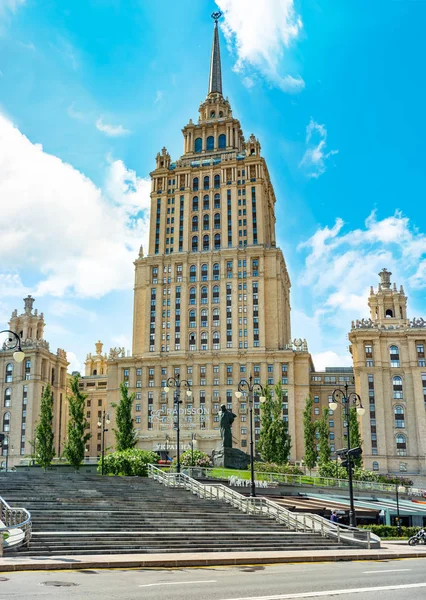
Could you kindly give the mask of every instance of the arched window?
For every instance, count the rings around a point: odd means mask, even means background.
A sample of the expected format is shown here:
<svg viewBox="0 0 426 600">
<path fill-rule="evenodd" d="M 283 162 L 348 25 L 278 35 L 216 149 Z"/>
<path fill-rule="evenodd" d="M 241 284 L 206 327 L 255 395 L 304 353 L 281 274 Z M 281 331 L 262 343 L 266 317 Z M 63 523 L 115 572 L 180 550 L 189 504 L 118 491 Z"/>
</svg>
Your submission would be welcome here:
<svg viewBox="0 0 426 600">
<path fill-rule="evenodd" d="M 191 351 L 195 351 L 196 349 L 196 337 L 195 333 L 191 333 L 189 336 L 189 350 Z"/>
<path fill-rule="evenodd" d="M 193 216 L 192 221 L 192 232 L 197 232 L 198 230 L 198 216 Z"/>
<path fill-rule="evenodd" d="M 206 328 L 208 325 L 208 313 L 207 309 L 203 309 L 201 312 L 200 319 L 200 325 L 202 328 Z"/>
<path fill-rule="evenodd" d="M 219 263 L 215 263 L 214 265 L 213 263 L 213 279 L 215 280 L 219 280 L 220 278 L 220 267 Z"/>
<path fill-rule="evenodd" d="M 197 177 L 196 176 L 193 180 L 193 191 L 198 191 L 199 187 L 199 178 Z"/>
<path fill-rule="evenodd" d="M 402 377 L 397 376 L 393 378 L 393 397 L 396 399 L 402 399 L 403 397 Z"/>
<path fill-rule="evenodd" d="M 196 267 L 195 265 L 191 265 L 190 268 L 190 282 L 195 282 L 196 280 Z"/>
<path fill-rule="evenodd" d="M 217 285 L 213 287 L 213 291 L 212 295 L 213 303 L 218 303 L 220 302 L 220 298 L 219 293 L 220 295 L 220 289 Z"/>
<path fill-rule="evenodd" d="M 212 136 L 208 136 L 206 142 L 206 147 L 207 151 L 215 149 L 214 148 L 214 137 Z"/>
<path fill-rule="evenodd" d="M 196 304 L 196 289 L 195 287 L 191 287 L 190 289 L 189 300 L 189 304 L 192 305 Z"/>
<path fill-rule="evenodd" d="M 204 190 L 208 190 L 210 186 L 209 181 L 209 176 L 205 176 L 203 182 L 203 186 Z"/>
<path fill-rule="evenodd" d="M 220 213 L 215 213 L 214 218 L 214 229 L 219 229 L 221 228 Z"/>
<path fill-rule="evenodd" d="M 220 194 L 215 194 L 214 197 L 214 208 L 216 209 L 220 209 Z"/>
<path fill-rule="evenodd" d="M 198 236 L 193 236 L 192 241 L 192 250 L 193 252 L 197 252 L 198 250 Z"/>
<path fill-rule="evenodd" d="M 373 471 L 379 471 L 379 463 L 376 461 L 375 460 L 372 464 L 372 467 Z"/>
<path fill-rule="evenodd" d="M 208 336 L 207 332 L 202 332 L 201 335 L 201 350 L 205 350 L 204 351 L 208 349 Z"/>
<path fill-rule="evenodd" d="M 390 363 L 391 367 L 399 367 L 400 365 L 400 361 L 399 350 L 397 346 L 393 345 L 394 346 L 391 346 L 389 350 L 390 352 Z"/>
<path fill-rule="evenodd" d="M 203 210 L 209 210 L 210 206 L 209 201 L 209 197 L 210 196 L 206 195 L 203 198 Z"/>
<path fill-rule="evenodd" d="M 207 264 L 203 264 L 201 268 L 201 280 L 203 281 L 207 281 L 208 279 L 208 266 Z"/>
<path fill-rule="evenodd" d="M 198 211 L 199 205 L 199 203 L 198 196 L 194 196 L 192 202 L 192 210 L 194 211 Z"/>
<path fill-rule="evenodd" d="M 218 174 L 217 173 L 214 177 L 214 188 L 220 188 L 220 175 Z"/>
<path fill-rule="evenodd" d="M 406 436 L 403 434 L 398 434 L 396 437 L 396 441 L 397 455 L 400 456 L 406 456 L 407 454 L 407 449 Z"/>
<path fill-rule="evenodd" d="M 97 371 L 98 370 L 94 369 L 92 374 L 95 376 L 97 375 Z"/>
<path fill-rule="evenodd" d="M 208 290 L 207 286 L 203 286 L 201 289 L 201 304 L 207 304 L 208 302 Z"/>
<path fill-rule="evenodd" d="M 6 412 L 3 417 L 3 427 L 2 431 L 5 432 L 9 432 L 10 430 L 10 412 Z"/>
<path fill-rule="evenodd" d="M 392 309 L 387 309 L 385 313 L 385 317 L 387 318 L 391 318 L 393 317 L 393 313 Z"/>
<path fill-rule="evenodd" d="M 220 319 L 220 313 L 218 308 L 214 308 L 212 316 L 213 316 L 213 326 L 217 327 L 218 325 L 219 327 Z"/>
<path fill-rule="evenodd" d="M 202 151 L 202 138 L 196 138 L 194 142 L 194 152 L 198 153 Z"/>
<path fill-rule="evenodd" d="M 191 328 L 195 328 L 196 326 L 196 312 L 195 310 L 191 310 L 189 313 L 189 327 Z"/>
<path fill-rule="evenodd" d="M 210 118 L 215 118 L 215 111 L 211 111 L 210 114 Z"/>
<path fill-rule="evenodd" d="M 217 331 L 216 330 L 213 334 L 213 350 L 219 350 L 220 348 L 220 333 Z"/>
<path fill-rule="evenodd" d="M 209 242 L 209 237 L 208 235 L 204 235 L 203 238 L 203 249 L 204 251 L 208 251 L 210 249 Z"/>
<path fill-rule="evenodd" d="M 11 388 L 6 388 L 4 394 L 4 407 L 7 408 L 11 406 Z"/>
<path fill-rule="evenodd" d="M 400 405 L 398 405 L 394 407 L 395 427 L 396 428 L 405 428 L 405 420 L 404 407 Z"/>
<path fill-rule="evenodd" d="M 220 249 L 221 245 L 221 238 L 220 234 L 215 234 L 214 239 L 214 248 L 216 249 Z"/>
<path fill-rule="evenodd" d="M 219 111 L 219 117 L 222 118 L 223 116 L 223 111 Z"/>
<path fill-rule="evenodd" d="M 12 382 L 13 372 L 13 365 L 12 363 L 8 363 L 6 366 L 5 375 L 5 383 L 10 383 Z"/>
<path fill-rule="evenodd" d="M 218 140 L 218 147 L 221 149 L 226 148 L 226 135 L 224 134 L 220 134 Z"/>
<path fill-rule="evenodd" d="M 203 230 L 207 230 L 207 232 L 210 228 L 209 221 L 209 215 L 207 214 L 206 213 L 203 217 Z"/>
</svg>

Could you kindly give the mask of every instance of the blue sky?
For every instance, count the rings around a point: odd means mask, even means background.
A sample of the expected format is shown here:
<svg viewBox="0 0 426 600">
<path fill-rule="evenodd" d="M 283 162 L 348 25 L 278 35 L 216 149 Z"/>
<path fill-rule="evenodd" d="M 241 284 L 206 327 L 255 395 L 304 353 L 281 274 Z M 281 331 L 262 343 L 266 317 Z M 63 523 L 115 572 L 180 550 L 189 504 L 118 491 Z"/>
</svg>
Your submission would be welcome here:
<svg viewBox="0 0 426 600">
<path fill-rule="evenodd" d="M 219 6 L 223 11 L 221 45 L 224 90 L 247 137 L 252 131 L 260 140 L 276 192 L 277 235 L 291 276 L 292 337 L 306 337 L 317 366 L 350 364 L 346 335 L 352 319 L 366 316 L 369 285 L 377 285 L 379 270 L 385 265 L 408 293 L 410 316 L 425 316 L 426 257 L 424 156 L 426 88 L 424 74 L 426 3 L 403 0 L 306 0 L 302 3 L 291 0 L 203 0 L 191 1 L 115 0 L 0 0 L 0 198 L 3 225 L 0 246 L 0 320 L 5 326 L 12 310 L 23 306 L 22 296 L 32 292 L 47 321 L 46 336 L 53 346 L 68 350 L 72 369 L 80 366 L 99 337 L 107 348 L 118 345 L 131 349 L 133 261 L 148 232 L 149 176 L 157 151 L 165 144 L 175 160 L 182 152 L 181 128 L 198 114 L 198 106 L 206 94 L 212 34 L 211 12 Z"/>
</svg>

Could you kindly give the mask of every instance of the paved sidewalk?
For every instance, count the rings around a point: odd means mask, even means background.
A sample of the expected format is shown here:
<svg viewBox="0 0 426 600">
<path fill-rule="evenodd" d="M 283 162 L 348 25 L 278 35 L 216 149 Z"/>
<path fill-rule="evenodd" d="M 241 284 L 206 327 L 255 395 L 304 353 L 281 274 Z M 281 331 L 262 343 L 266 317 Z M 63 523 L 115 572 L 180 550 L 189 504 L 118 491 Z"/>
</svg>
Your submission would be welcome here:
<svg viewBox="0 0 426 600">
<path fill-rule="evenodd" d="M 8 556 L 0 558 L 0 572 L 39 570 L 69 570 L 111 568 L 122 568 L 141 567 L 145 568 L 206 566 L 223 565 L 288 563 L 303 562 L 323 562 L 365 560 L 386 560 L 393 559 L 426 557 L 426 547 L 412 547 L 396 542 L 384 542 L 382 548 L 378 550 L 340 550 L 269 552 L 228 552 L 161 554 L 81 555 L 72 556 L 42 557 Z"/>
</svg>

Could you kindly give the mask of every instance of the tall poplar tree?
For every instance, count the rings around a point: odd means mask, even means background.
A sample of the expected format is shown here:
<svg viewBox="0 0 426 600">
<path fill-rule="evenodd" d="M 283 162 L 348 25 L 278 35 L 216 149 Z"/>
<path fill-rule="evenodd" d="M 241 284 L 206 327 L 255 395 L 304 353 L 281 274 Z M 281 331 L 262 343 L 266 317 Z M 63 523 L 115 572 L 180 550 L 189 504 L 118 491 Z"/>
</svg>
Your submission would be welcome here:
<svg viewBox="0 0 426 600">
<path fill-rule="evenodd" d="M 325 465 L 329 463 L 331 458 L 331 451 L 329 441 L 329 409 L 326 407 L 324 407 L 322 416 L 318 423 L 319 441 L 319 449 L 318 462 L 320 468 Z"/>
<path fill-rule="evenodd" d="M 362 440 L 360 432 L 359 422 L 356 407 L 351 407 L 349 410 L 349 418 L 350 438 L 351 448 L 362 447 Z M 355 467 L 362 467 L 362 456 L 356 458 L 352 458 L 352 461 Z"/>
<path fill-rule="evenodd" d="M 312 420 L 313 399 L 310 397 L 306 397 L 305 406 L 303 413 L 304 444 L 305 451 L 304 456 L 304 463 L 310 472 L 315 466 L 317 462 L 316 437 L 315 438 L 316 429 L 316 425 Z"/>
<path fill-rule="evenodd" d="M 130 394 L 127 386 L 122 383 L 120 385 L 120 399 L 118 404 L 112 402 L 112 406 L 116 409 L 116 422 L 117 428 L 113 429 L 116 441 L 116 451 L 121 451 L 134 448 L 137 442 L 136 433 L 134 427 L 134 421 L 132 415 L 133 404 L 135 397 L 134 393 Z"/>
<path fill-rule="evenodd" d="M 77 471 L 84 460 L 85 452 L 85 445 L 92 435 L 88 432 L 89 424 L 85 416 L 85 402 L 87 398 L 87 394 L 82 393 L 79 388 L 79 375 L 75 375 L 70 381 L 71 395 L 67 397 L 69 405 L 69 420 L 67 430 L 67 438 L 64 449 L 64 456 Z"/>
<path fill-rule="evenodd" d="M 261 420 L 261 431 L 258 446 L 261 456 L 266 462 L 274 462 L 278 464 L 284 464 L 288 462 L 290 456 L 291 444 L 291 437 L 288 431 L 288 426 L 283 417 L 283 411 L 282 407 L 283 399 L 282 385 L 278 384 L 274 388 L 275 392 L 273 397 L 270 389 L 267 385 L 264 389 L 264 393 L 266 400 L 261 406 L 262 415 Z"/>
<path fill-rule="evenodd" d="M 39 464 L 46 470 L 51 463 L 55 455 L 54 444 L 53 417 L 53 409 L 54 399 L 50 384 L 47 384 L 44 390 L 41 398 L 40 415 L 39 421 L 35 430 L 35 437 L 36 459 Z"/>
</svg>

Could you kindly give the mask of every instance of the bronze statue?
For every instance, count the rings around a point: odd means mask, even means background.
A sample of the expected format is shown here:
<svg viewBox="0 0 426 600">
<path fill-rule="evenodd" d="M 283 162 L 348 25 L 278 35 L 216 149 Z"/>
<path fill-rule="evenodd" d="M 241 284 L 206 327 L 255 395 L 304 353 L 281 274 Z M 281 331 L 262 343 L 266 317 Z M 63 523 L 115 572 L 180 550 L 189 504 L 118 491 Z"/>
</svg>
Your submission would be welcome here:
<svg viewBox="0 0 426 600">
<path fill-rule="evenodd" d="M 232 448 L 232 432 L 231 427 L 234 420 L 236 416 L 232 411 L 227 409 L 226 405 L 222 404 L 221 407 L 220 430 L 223 444 L 223 448 Z"/>
</svg>

